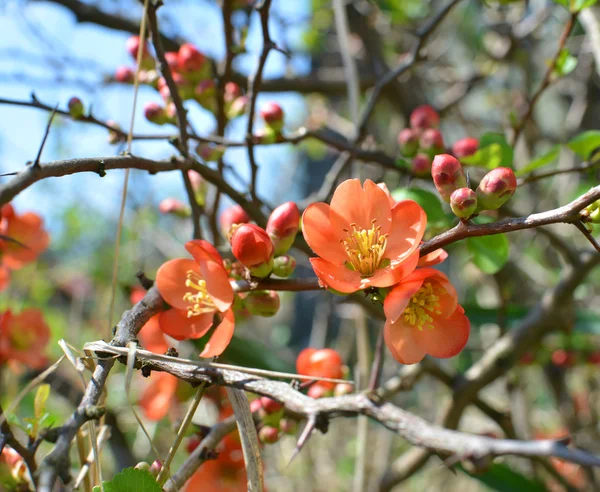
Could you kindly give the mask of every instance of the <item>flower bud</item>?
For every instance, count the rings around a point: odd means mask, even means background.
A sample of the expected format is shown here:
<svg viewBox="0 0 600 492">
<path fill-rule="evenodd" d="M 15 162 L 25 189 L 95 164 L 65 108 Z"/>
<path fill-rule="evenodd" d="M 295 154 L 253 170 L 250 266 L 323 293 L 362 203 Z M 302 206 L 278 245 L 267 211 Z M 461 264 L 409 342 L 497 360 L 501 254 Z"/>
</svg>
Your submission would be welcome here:
<svg viewBox="0 0 600 492">
<path fill-rule="evenodd" d="M 148 471 L 154 476 L 158 476 L 162 468 L 162 462 L 158 459 L 153 462 Z"/>
<path fill-rule="evenodd" d="M 310 376 L 321 377 L 336 379 L 343 377 L 344 373 L 344 364 L 340 354 L 336 351 L 332 349 L 322 349 L 306 348 L 299 353 L 296 362 L 296 366 L 298 374 Z"/>
<path fill-rule="evenodd" d="M 256 398 L 250 402 L 250 409 L 251 413 L 260 412 L 258 411 L 262 410 L 262 405 L 261 398 Z"/>
<path fill-rule="evenodd" d="M 227 117 L 229 119 L 233 119 L 242 115 L 245 114 L 246 109 L 249 99 L 247 95 L 243 95 L 236 98 L 229 106 L 226 111 Z"/>
<path fill-rule="evenodd" d="M 148 102 L 144 107 L 144 114 L 146 119 L 151 122 L 159 125 L 163 125 L 172 122 L 168 115 L 165 107 L 160 106 L 158 103 L 152 102 Z"/>
<path fill-rule="evenodd" d="M 280 133 L 284 123 L 284 114 L 282 109 L 280 105 L 274 102 L 269 102 L 261 107 L 260 114 L 267 126 L 273 129 L 276 133 Z"/>
<path fill-rule="evenodd" d="M 477 189 L 478 210 L 492 210 L 497 209 L 507 201 L 514 193 L 517 186 L 516 177 L 512 169 L 504 167 L 500 167 L 492 170 L 485 175 L 481 181 Z"/>
<path fill-rule="evenodd" d="M 251 315 L 266 317 L 274 316 L 278 312 L 280 305 L 279 295 L 274 291 L 250 291 L 244 299 L 244 305 Z"/>
<path fill-rule="evenodd" d="M 266 277 L 272 272 L 274 248 L 271 240 L 265 230 L 254 224 L 242 224 L 233 231 L 231 241 L 232 252 L 238 261 L 248 268 L 253 275 L 260 278 Z"/>
<path fill-rule="evenodd" d="M 271 144 L 277 142 L 279 134 L 276 130 L 269 126 L 257 130 L 254 136 L 254 141 L 255 139 L 256 144 L 262 145 L 266 145 Z"/>
<path fill-rule="evenodd" d="M 470 137 L 466 137 L 455 142 L 452 147 L 452 153 L 457 159 L 475 154 L 477 151 L 479 146 L 479 142 L 476 138 Z"/>
<path fill-rule="evenodd" d="M 142 461 L 143 462 L 140 462 L 135 465 L 135 469 L 137 469 L 145 471 L 149 471 L 150 469 L 150 464 L 146 462 Z"/>
<path fill-rule="evenodd" d="M 214 80 L 210 79 L 206 79 L 208 80 L 203 80 L 196 85 L 194 89 L 194 97 L 197 102 L 203 107 L 209 111 L 214 112 L 216 108 L 216 101 L 215 96 L 216 92 Z"/>
<path fill-rule="evenodd" d="M 182 100 L 187 100 L 195 98 L 195 88 L 185 77 L 178 73 L 173 73 L 172 76 L 175 84 Z"/>
<path fill-rule="evenodd" d="M 191 212 L 188 206 L 187 206 L 182 202 L 174 198 L 166 198 L 160 202 L 159 207 L 160 213 L 165 214 L 170 214 L 175 215 L 181 218 L 186 218 L 190 216 Z"/>
<path fill-rule="evenodd" d="M 292 275 L 294 271 L 296 266 L 296 262 L 295 258 L 289 255 L 283 255 L 274 258 L 273 267 L 273 274 L 277 276 L 282 278 L 286 278 Z"/>
<path fill-rule="evenodd" d="M 179 70 L 178 63 L 178 53 L 176 52 L 165 52 L 165 58 L 168 66 L 171 72 L 171 73 L 175 73 Z"/>
<path fill-rule="evenodd" d="M 260 398 L 262 408 L 267 414 L 271 414 L 275 413 L 279 411 L 283 408 L 282 404 L 268 397 L 263 397 Z"/>
<path fill-rule="evenodd" d="M 419 153 L 413 157 L 411 161 L 411 170 L 414 175 L 421 177 L 425 177 L 429 175 L 431 171 L 431 158 L 427 154 Z"/>
<path fill-rule="evenodd" d="M 258 437 L 260 441 L 266 444 L 271 444 L 276 443 L 279 439 L 279 432 L 277 428 L 270 426 L 262 426 L 258 432 Z"/>
<path fill-rule="evenodd" d="M 224 210 L 219 219 L 220 224 L 223 235 L 229 237 L 232 226 L 237 224 L 241 224 L 250 222 L 250 217 L 243 208 L 239 205 L 234 205 Z"/>
<path fill-rule="evenodd" d="M 228 104 L 231 103 L 242 95 L 242 91 L 239 85 L 234 82 L 226 82 L 224 89 L 224 102 Z"/>
<path fill-rule="evenodd" d="M 68 102 L 68 109 L 71 117 L 75 119 L 81 119 L 84 115 L 84 107 L 82 101 L 76 97 L 71 97 Z"/>
<path fill-rule="evenodd" d="M 434 128 L 429 128 L 424 130 L 420 137 L 419 142 L 419 150 L 433 157 L 435 155 L 444 152 L 444 144 L 443 137 L 441 133 L 438 129 Z"/>
<path fill-rule="evenodd" d="M 295 420 L 287 417 L 281 419 L 279 423 L 279 427 L 281 431 L 285 434 L 290 435 L 296 435 L 298 428 L 298 422 Z"/>
<path fill-rule="evenodd" d="M 126 66 L 119 66 L 116 70 L 115 75 L 115 79 L 117 82 L 130 84 L 134 82 L 135 77 L 135 73 L 130 67 Z"/>
<path fill-rule="evenodd" d="M 156 88 L 160 77 L 156 70 L 140 70 L 138 75 L 139 83 L 152 86 L 154 88 Z"/>
<path fill-rule="evenodd" d="M 222 158 L 225 152 L 226 148 L 222 145 L 217 145 L 209 143 L 202 142 L 196 147 L 196 152 L 204 161 L 209 162 L 213 162 L 217 161 Z"/>
<path fill-rule="evenodd" d="M 435 109 L 428 105 L 421 105 L 414 109 L 410 116 L 410 126 L 416 130 L 424 130 L 428 128 L 438 128 L 440 120 L 439 115 Z"/>
<path fill-rule="evenodd" d="M 109 120 L 105 123 L 111 128 L 108 132 L 108 143 L 113 144 L 115 144 L 125 139 L 115 130 L 121 130 L 121 128 L 119 124 L 113 120 Z"/>
<path fill-rule="evenodd" d="M 269 218 L 267 223 L 266 230 L 274 245 L 276 256 L 283 254 L 290 249 L 294 241 L 299 228 L 300 214 L 298 207 L 295 203 L 290 201 L 283 204 L 274 209 Z"/>
<path fill-rule="evenodd" d="M 469 188 L 459 188 L 452 193 L 450 199 L 450 205 L 453 212 L 458 218 L 467 218 L 472 216 L 477 211 L 477 196 L 475 192 Z"/>
<path fill-rule="evenodd" d="M 418 132 L 410 128 L 405 128 L 399 133 L 398 138 L 398 142 L 400 149 L 401 154 L 407 157 L 413 157 L 416 153 L 419 147 L 419 137 Z"/>
<path fill-rule="evenodd" d="M 434 157 L 431 170 L 434 183 L 439 193 L 445 202 L 449 202 L 451 194 L 457 189 L 466 187 L 466 179 L 460 162 L 452 156 L 447 154 L 441 154 Z"/>
<path fill-rule="evenodd" d="M 199 74 L 197 73 L 202 71 L 207 58 L 191 43 L 184 43 L 179 49 L 177 56 L 177 65 L 179 71 L 193 78 Z"/>
<path fill-rule="evenodd" d="M 566 368 L 567 367 L 571 367 L 575 364 L 576 360 L 575 354 L 572 351 L 563 349 L 557 349 L 552 353 L 551 358 L 552 363 L 558 367 Z"/>
<path fill-rule="evenodd" d="M 333 391 L 334 396 L 343 396 L 348 394 L 352 394 L 354 391 L 354 387 L 352 384 L 348 383 L 340 383 L 335 386 L 335 387 Z"/>
<path fill-rule="evenodd" d="M 326 386 L 319 382 L 317 382 L 310 387 L 307 392 L 308 396 L 315 399 L 321 399 L 319 398 L 329 397 L 333 395 L 332 389 Z"/>
<path fill-rule="evenodd" d="M 155 65 L 152 55 L 149 53 L 148 44 L 146 40 L 142 49 L 142 53 L 141 68 L 147 70 L 153 69 Z M 136 35 L 129 38 L 126 43 L 126 48 L 128 52 L 133 59 L 137 61 L 137 59 L 140 43 L 140 37 Z"/>
<path fill-rule="evenodd" d="M 204 187 L 206 185 L 206 181 L 204 179 L 197 171 L 193 170 L 189 170 L 188 173 L 188 177 L 190 180 L 192 187 L 196 192 L 200 189 Z"/>
</svg>

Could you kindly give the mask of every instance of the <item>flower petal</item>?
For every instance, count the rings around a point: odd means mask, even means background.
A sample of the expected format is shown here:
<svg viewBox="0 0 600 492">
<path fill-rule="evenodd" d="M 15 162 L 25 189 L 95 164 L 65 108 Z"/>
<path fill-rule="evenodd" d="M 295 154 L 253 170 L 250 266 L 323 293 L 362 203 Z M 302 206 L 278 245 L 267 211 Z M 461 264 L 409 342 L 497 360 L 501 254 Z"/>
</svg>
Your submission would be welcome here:
<svg viewBox="0 0 600 492">
<path fill-rule="evenodd" d="M 401 262 L 396 262 L 384 269 L 378 270 L 373 277 L 369 278 L 369 285 L 376 287 L 387 287 L 395 285 L 412 273 L 415 269 L 419 260 L 419 253 L 416 249 L 411 255 Z"/>
<path fill-rule="evenodd" d="M 413 364 L 422 360 L 425 355 L 425 352 L 414 337 L 414 333 L 418 331 L 409 326 L 405 326 L 400 319 L 397 323 L 386 322 L 384 328 L 384 339 L 386 344 L 397 361 L 403 364 Z"/>
<path fill-rule="evenodd" d="M 164 354 L 167 350 L 169 346 L 164 337 L 164 335 L 160 325 L 160 317 L 162 312 L 151 317 L 142 328 L 138 335 L 138 337 L 144 348 L 149 351 L 160 354 Z"/>
<path fill-rule="evenodd" d="M 423 284 L 423 280 L 418 278 L 410 281 L 410 275 L 407 280 L 403 281 L 394 287 L 387 295 L 384 301 L 384 311 L 387 321 L 395 324 L 406 308 L 412 296 L 416 294 Z"/>
<path fill-rule="evenodd" d="M 343 264 L 348 258 L 340 241 L 345 237 L 339 229 L 334 229 L 330 219 L 330 206 L 325 203 L 319 202 L 309 205 L 305 210 L 302 217 L 302 231 L 305 239 L 312 250 L 320 257 L 330 262 L 337 264 Z"/>
<path fill-rule="evenodd" d="M 212 326 L 214 313 L 205 313 L 187 318 L 187 312 L 177 309 L 171 309 L 160 313 L 159 323 L 161 331 L 177 340 L 192 339 L 198 339 L 205 335 Z"/>
<path fill-rule="evenodd" d="M 160 420 L 167 415 L 169 409 L 173 403 L 175 396 L 178 381 L 176 377 L 170 374 L 163 372 L 159 372 L 153 371 L 150 377 L 150 382 L 143 392 L 139 404 L 144 411 L 145 416 L 149 419 L 156 421 Z"/>
<path fill-rule="evenodd" d="M 420 258 L 417 267 L 431 267 L 443 262 L 448 258 L 448 253 L 444 249 L 440 248 Z"/>
<path fill-rule="evenodd" d="M 192 255 L 197 262 L 200 262 L 200 259 L 205 259 L 207 254 L 213 261 L 222 264 L 223 260 L 221 256 L 217 250 L 212 244 L 207 241 L 203 240 L 190 240 L 185 245 L 186 250 Z"/>
<path fill-rule="evenodd" d="M 234 332 L 235 320 L 233 312 L 231 309 L 225 313 L 222 321 L 215 329 L 204 349 L 200 354 L 200 357 L 204 357 L 206 358 L 220 355 L 226 348 L 230 342 Z"/>
<path fill-rule="evenodd" d="M 415 202 L 411 200 L 404 200 L 399 202 L 391 209 L 392 223 L 385 252 L 385 257 L 392 260 L 401 259 L 409 255 L 418 248 L 426 228 L 427 218 L 423 209 Z"/>
<path fill-rule="evenodd" d="M 461 306 L 457 306 L 453 314 L 447 318 L 435 317 L 433 324 L 433 329 L 413 330 L 415 333 L 414 338 L 426 353 L 438 358 L 449 358 L 458 354 L 465 346 L 468 340 L 470 332 L 470 323 Z"/>
<path fill-rule="evenodd" d="M 311 264 L 316 275 L 324 285 L 343 293 L 351 293 L 361 289 L 361 278 L 359 273 L 351 270 L 341 265 L 334 264 L 320 258 L 310 258 Z"/>
<path fill-rule="evenodd" d="M 158 269 L 156 277 L 156 285 L 159 292 L 166 302 L 175 308 L 187 310 L 189 303 L 183 300 L 186 293 L 190 292 L 190 288 L 186 287 L 187 273 L 190 269 L 199 274 L 201 274 L 199 266 L 194 260 L 181 258 L 167 261 Z"/>
</svg>

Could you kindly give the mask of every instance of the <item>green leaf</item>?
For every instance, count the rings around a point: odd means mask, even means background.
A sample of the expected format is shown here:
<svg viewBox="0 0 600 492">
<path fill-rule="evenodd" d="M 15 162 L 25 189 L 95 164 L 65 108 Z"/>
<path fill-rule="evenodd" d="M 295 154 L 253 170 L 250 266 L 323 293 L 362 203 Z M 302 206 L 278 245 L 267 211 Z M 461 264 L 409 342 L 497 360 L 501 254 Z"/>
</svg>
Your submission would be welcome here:
<svg viewBox="0 0 600 492">
<path fill-rule="evenodd" d="M 549 151 L 537 158 L 530 162 L 527 166 L 520 170 L 515 173 L 518 177 L 528 174 L 533 171 L 539 168 L 547 165 L 555 161 L 558 157 L 560 153 L 561 147 L 558 143 L 552 147 Z"/>
<path fill-rule="evenodd" d="M 161 492 L 162 489 L 153 476 L 147 471 L 134 468 L 126 468 L 112 478 L 112 480 L 103 482 L 105 492 Z M 95 486 L 92 492 L 101 492 L 101 486 Z"/>
<path fill-rule="evenodd" d="M 573 56 L 567 48 L 563 48 L 560 52 L 557 58 L 553 73 L 558 76 L 564 76 L 572 72 L 576 67 L 578 62 L 577 58 Z"/>
<path fill-rule="evenodd" d="M 499 271 L 506 263 L 509 257 L 509 243 L 507 237 L 503 234 L 467 238 L 467 248 L 471 255 L 471 259 L 480 270 L 487 274 L 493 274 Z"/>
<path fill-rule="evenodd" d="M 418 203 L 425 211 L 428 219 L 428 225 L 435 226 L 444 226 L 448 224 L 448 220 L 446 214 L 444 213 L 440 199 L 437 195 L 427 190 L 416 188 L 397 188 L 390 193 L 396 201 L 408 200 L 412 200 Z"/>
<path fill-rule="evenodd" d="M 600 147 L 600 130 L 591 130 L 583 132 L 576 136 L 567 143 L 568 147 L 574 152 L 579 155 L 584 159 L 588 159 L 592 151 Z"/>
<path fill-rule="evenodd" d="M 407 160 L 401 157 L 398 157 L 395 162 L 396 167 L 400 168 L 409 169 L 410 169 L 411 165 L 411 163 Z"/>
<path fill-rule="evenodd" d="M 480 138 L 478 151 L 473 155 L 461 158 L 461 162 L 468 165 L 481 166 L 489 169 L 493 169 L 497 167 L 512 167 L 514 155 L 513 149 L 508 143 L 503 135 L 499 133 L 486 133 Z"/>
<path fill-rule="evenodd" d="M 42 384 L 37 389 L 34 401 L 34 414 L 36 419 L 40 420 L 45 412 L 46 403 L 50 393 L 50 384 Z"/>
<path fill-rule="evenodd" d="M 499 463 L 494 463 L 485 472 L 473 474 L 467 471 L 460 465 L 457 465 L 457 469 L 470 476 L 474 479 L 484 484 L 492 490 L 499 492 L 512 492 L 516 491 L 539 492 L 546 492 L 548 490 L 542 482 L 530 478 L 514 470 L 505 464 Z"/>
</svg>

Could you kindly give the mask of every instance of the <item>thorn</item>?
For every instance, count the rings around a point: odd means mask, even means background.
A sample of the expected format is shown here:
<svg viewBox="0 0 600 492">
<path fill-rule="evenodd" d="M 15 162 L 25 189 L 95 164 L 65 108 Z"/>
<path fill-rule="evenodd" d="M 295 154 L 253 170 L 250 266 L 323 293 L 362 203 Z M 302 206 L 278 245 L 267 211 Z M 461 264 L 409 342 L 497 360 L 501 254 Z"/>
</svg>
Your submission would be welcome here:
<svg viewBox="0 0 600 492">
<path fill-rule="evenodd" d="M 40 160 L 43 149 L 49 134 L 51 125 L 54 118 L 56 114 L 58 107 L 58 102 L 52 112 L 48 121 L 44 135 L 35 160 L 32 165 L 33 168 L 38 168 L 40 165 Z M 33 93 L 32 92 L 32 97 L 35 97 Z"/>
<path fill-rule="evenodd" d="M 291 458 L 286 466 L 286 471 L 300 452 L 308 440 L 313 431 L 316 427 L 317 421 L 316 416 L 311 415 L 298 440 L 295 448 Z"/>
</svg>

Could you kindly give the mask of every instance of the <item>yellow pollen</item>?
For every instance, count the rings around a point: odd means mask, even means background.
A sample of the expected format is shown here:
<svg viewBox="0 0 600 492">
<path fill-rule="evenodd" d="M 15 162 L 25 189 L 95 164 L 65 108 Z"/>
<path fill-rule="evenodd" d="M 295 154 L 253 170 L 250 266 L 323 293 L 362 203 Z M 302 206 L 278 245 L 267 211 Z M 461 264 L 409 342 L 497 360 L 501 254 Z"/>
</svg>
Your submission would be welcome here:
<svg viewBox="0 0 600 492">
<path fill-rule="evenodd" d="M 206 281 L 202 279 L 200 275 L 192 270 L 188 270 L 187 273 L 187 278 L 185 282 L 185 286 L 194 290 L 188 292 L 183 296 L 183 300 L 189 303 L 187 314 L 188 318 L 202 314 L 216 311 L 215 305 L 212 299 L 209 295 L 206 288 Z"/>
<path fill-rule="evenodd" d="M 356 224 L 350 224 L 353 229 L 352 231 L 345 229 L 347 237 L 341 240 L 349 260 L 349 267 L 360 273 L 361 277 L 369 277 L 373 275 L 381 264 L 383 260 L 387 242 L 388 234 L 381 234 L 381 227 L 376 227 L 376 219 L 373 219 L 371 228 L 367 230 L 359 228 Z"/>
<path fill-rule="evenodd" d="M 433 328 L 432 324 L 433 320 L 431 314 L 441 314 L 439 307 L 439 296 L 435 294 L 434 288 L 430 282 L 425 282 L 421 288 L 417 292 L 410 300 L 408 305 L 403 312 L 404 321 L 412 326 L 417 326 L 421 331 L 424 327 Z"/>
</svg>

